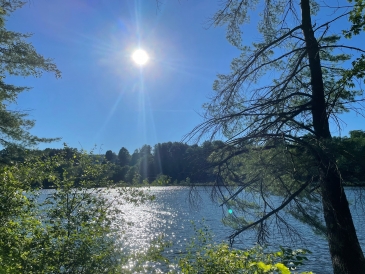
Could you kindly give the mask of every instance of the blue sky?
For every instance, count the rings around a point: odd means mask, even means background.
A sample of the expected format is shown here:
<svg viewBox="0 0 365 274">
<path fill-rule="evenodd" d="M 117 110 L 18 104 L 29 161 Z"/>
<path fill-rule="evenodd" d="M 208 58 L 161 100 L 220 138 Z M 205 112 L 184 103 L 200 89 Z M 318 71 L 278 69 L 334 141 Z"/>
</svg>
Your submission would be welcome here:
<svg viewBox="0 0 365 274">
<path fill-rule="evenodd" d="M 110 149 L 116 152 L 123 146 L 131 152 L 145 144 L 153 145 L 159 142 L 178 141 L 195 126 L 201 122 L 202 104 L 208 101 L 212 91 L 212 85 L 217 73 L 229 72 L 230 61 L 240 53 L 225 40 L 225 28 L 209 28 L 209 19 L 217 9 L 219 1 L 206 0 L 190 1 L 166 0 L 158 7 L 155 0 L 110 0 L 106 1 L 88 0 L 32 0 L 8 18 L 7 27 L 12 30 L 34 34 L 30 40 L 41 55 L 52 58 L 62 72 L 62 79 L 56 79 L 50 74 L 45 74 L 40 78 L 10 78 L 13 83 L 34 87 L 31 91 L 21 94 L 14 109 L 29 110 L 30 118 L 36 120 L 36 125 L 31 132 L 39 137 L 62 137 L 62 142 L 40 145 L 42 149 L 48 147 L 62 147 L 63 141 L 70 146 L 89 150 L 96 146 L 104 152 Z M 349 130 L 364 129 L 364 120 L 356 115 L 345 115 L 342 135 L 346 135 Z M 142 68 L 135 65 L 131 59 L 132 52 L 139 47 L 145 49 L 151 57 L 148 64 Z M 256 27 L 246 27 L 244 36 L 256 40 Z"/>
</svg>

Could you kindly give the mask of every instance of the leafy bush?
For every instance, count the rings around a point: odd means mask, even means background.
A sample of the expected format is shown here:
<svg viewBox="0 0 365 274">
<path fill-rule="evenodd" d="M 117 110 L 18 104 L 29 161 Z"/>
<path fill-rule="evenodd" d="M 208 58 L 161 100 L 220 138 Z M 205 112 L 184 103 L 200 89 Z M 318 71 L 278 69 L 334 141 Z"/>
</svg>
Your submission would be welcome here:
<svg viewBox="0 0 365 274">
<path fill-rule="evenodd" d="M 189 248 L 186 256 L 179 259 L 179 266 L 184 274 L 213 273 L 217 274 L 220 273 L 241 273 L 250 274 L 273 273 L 288 274 L 298 266 L 303 264 L 303 261 L 308 259 L 304 255 L 310 251 L 302 249 L 294 250 L 281 247 L 279 251 L 275 252 L 268 252 L 263 248 L 259 246 L 255 246 L 251 249 L 241 250 L 230 248 L 228 244 L 224 243 L 218 244 L 213 244 L 212 238 L 207 228 L 197 230 L 197 238 L 193 240 Z M 302 272 L 302 274 L 309 274 L 313 272 Z"/>
<path fill-rule="evenodd" d="M 71 159 L 62 153 L 53 157 L 47 157 L 34 159 L 9 167 L 2 167 L 0 171 L 0 230 L 0 273 L 122 273 L 122 267 L 128 258 L 128 254 L 122 249 L 121 232 L 126 225 L 121 216 L 122 211 L 121 206 L 125 203 L 131 203 L 138 204 L 153 199 L 140 189 L 126 188 L 115 188 L 111 181 L 107 180 L 109 166 L 91 154 L 77 153 Z M 29 188 L 36 182 L 41 182 L 46 179 L 51 182 L 55 189 L 46 193 Z"/>
</svg>

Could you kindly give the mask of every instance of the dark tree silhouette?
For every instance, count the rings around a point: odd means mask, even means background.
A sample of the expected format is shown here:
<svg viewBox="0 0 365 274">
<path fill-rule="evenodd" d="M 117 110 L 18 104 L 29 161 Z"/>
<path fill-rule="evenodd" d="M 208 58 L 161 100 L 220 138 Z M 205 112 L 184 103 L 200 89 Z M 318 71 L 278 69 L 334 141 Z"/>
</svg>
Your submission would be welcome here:
<svg viewBox="0 0 365 274">
<path fill-rule="evenodd" d="M 119 151 L 118 155 L 118 159 L 120 166 L 124 166 L 129 165 L 131 157 L 131 155 L 130 155 L 128 150 L 124 147 L 122 147 Z"/>
<path fill-rule="evenodd" d="M 325 234 L 328 240 L 334 273 L 365 273 L 365 259 L 358 240 L 343 185 L 343 179 L 332 150 L 333 142 L 329 126 L 331 118 L 338 125 L 338 114 L 351 110 L 360 111 L 362 106 L 353 106 L 362 100 L 362 93 L 353 82 L 358 77 L 362 77 L 360 58 L 354 64 L 359 66 L 346 70 L 344 64 L 353 57 L 346 52 L 365 53 L 363 49 L 346 44 L 341 38 L 342 33 L 333 34 L 332 23 L 345 19 L 350 13 L 345 9 L 338 8 L 334 11 L 328 3 L 327 7 L 332 11 L 328 17 L 315 17 L 320 7 L 315 1 L 305 0 L 296 2 L 288 0 L 240 1 L 227 0 L 213 18 L 213 23 L 217 25 L 227 25 L 227 39 L 241 51 L 241 55 L 232 61 L 232 72 L 227 75 L 219 75 L 213 87 L 216 92 L 210 103 L 206 104 L 206 121 L 194 129 L 188 138 L 201 138 L 208 135 L 212 138 L 218 133 L 223 133 L 227 139 L 225 147 L 217 149 L 210 157 L 217 174 L 216 185 L 223 199 L 223 204 L 238 209 L 227 219 L 236 229 L 231 239 L 250 228 L 258 228 L 258 239 L 264 240 L 267 233 L 267 221 L 273 216 L 288 229 L 292 229 L 281 213 L 285 210 Z M 254 8 L 263 8 L 258 28 L 263 40 L 246 46 L 242 34 L 242 24 L 248 22 L 248 16 Z M 244 197 L 249 190 L 258 193 L 259 199 L 255 205 Z M 269 201 L 272 194 L 282 196 L 280 204 Z M 319 212 L 323 212 L 325 227 L 322 223 Z M 228 192 L 222 191 L 223 186 Z"/>
<path fill-rule="evenodd" d="M 113 152 L 110 150 L 108 150 L 105 155 L 105 158 L 110 162 L 116 162 L 117 158 L 117 155 Z"/>
</svg>

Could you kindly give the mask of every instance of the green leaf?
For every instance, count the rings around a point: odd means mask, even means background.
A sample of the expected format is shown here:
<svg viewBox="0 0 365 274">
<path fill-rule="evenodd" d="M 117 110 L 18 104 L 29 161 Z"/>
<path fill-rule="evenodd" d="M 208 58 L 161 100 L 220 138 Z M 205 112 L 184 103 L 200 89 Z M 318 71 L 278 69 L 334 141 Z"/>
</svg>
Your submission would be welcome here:
<svg viewBox="0 0 365 274">
<path fill-rule="evenodd" d="M 276 263 L 278 264 L 275 264 L 275 267 L 280 270 L 282 274 L 290 274 L 290 272 L 289 268 L 287 268 L 284 264 L 280 263 Z"/>
</svg>

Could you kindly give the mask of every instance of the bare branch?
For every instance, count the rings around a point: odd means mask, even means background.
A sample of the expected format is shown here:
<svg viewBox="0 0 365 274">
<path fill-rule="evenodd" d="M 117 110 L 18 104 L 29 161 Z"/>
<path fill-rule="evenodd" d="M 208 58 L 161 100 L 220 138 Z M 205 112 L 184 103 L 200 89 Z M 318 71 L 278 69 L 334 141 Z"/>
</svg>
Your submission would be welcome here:
<svg viewBox="0 0 365 274">
<path fill-rule="evenodd" d="M 274 214 L 278 212 L 284 208 L 308 186 L 312 181 L 310 180 L 305 183 L 296 191 L 285 201 L 278 207 L 273 210 L 267 214 L 266 214 L 261 218 L 258 220 L 254 222 L 249 225 L 245 226 L 240 229 L 239 229 L 234 233 L 229 236 L 229 239 L 232 246 L 234 239 L 234 238 L 240 234 L 244 231 L 261 223 L 265 220 L 267 219 Z"/>
</svg>

